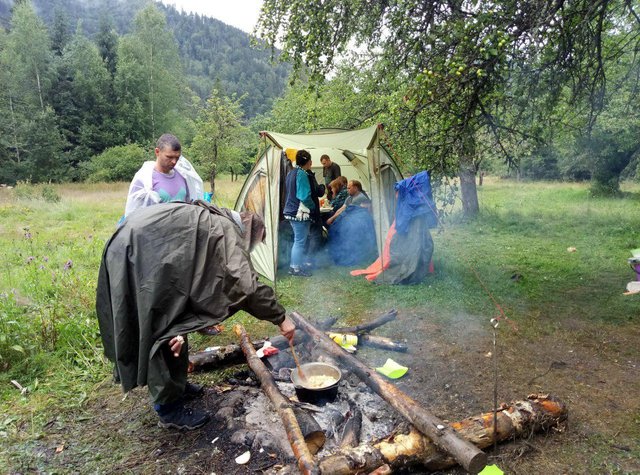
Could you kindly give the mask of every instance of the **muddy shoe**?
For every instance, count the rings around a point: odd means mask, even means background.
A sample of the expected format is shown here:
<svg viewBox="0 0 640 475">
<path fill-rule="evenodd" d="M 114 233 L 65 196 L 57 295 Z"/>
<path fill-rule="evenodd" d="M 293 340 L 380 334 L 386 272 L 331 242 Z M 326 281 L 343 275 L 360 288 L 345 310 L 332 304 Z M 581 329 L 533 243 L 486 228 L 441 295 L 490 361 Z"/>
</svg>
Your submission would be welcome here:
<svg viewBox="0 0 640 475">
<path fill-rule="evenodd" d="M 171 411 L 162 415 L 159 414 L 160 420 L 158 423 L 159 427 L 185 430 L 193 430 L 201 427 L 209 421 L 209 415 L 204 412 L 184 407 L 182 405 Z"/>
<path fill-rule="evenodd" d="M 185 387 L 184 396 L 185 398 L 189 398 L 191 399 L 199 397 L 204 394 L 204 386 L 198 384 L 187 382 Z"/>
</svg>

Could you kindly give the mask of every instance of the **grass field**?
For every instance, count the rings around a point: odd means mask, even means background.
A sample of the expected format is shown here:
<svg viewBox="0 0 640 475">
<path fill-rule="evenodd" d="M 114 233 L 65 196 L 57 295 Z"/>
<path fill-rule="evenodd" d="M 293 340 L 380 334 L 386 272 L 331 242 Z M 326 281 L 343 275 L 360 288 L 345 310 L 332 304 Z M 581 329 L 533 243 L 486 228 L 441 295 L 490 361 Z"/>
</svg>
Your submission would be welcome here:
<svg viewBox="0 0 640 475">
<path fill-rule="evenodd" d="M 491 398 L 483 354 L 490 350 L 490 318 L 506 316 L 499 329 L 502 399 L 521 398 L 533 389 L 553 390 L 566 399 L 574 418 L 573 430 L 552 441 L 546 439 L 527 457 L 508 458 L 509 451 L 495 456 L 508 473 L 640 473 L 640 295 L 623 296 L 626 283 L 635 277 L 627 262 L 631 249 L 640 247 L 640 185 L 626 183 L 624 199 L 590 198 L 586 184 L 524 183 L 486 179 L 479 191 L 481 213 L 477 219 L 466 223 L 456 211 L 433 235 L 435 274 L 422 284 L 408 287 L 376 285 L 352 277 L 342 268 L 321 269 L 310 279 L 281 278 L 276 289 L 283 306 L 320 319 L 333 314 L 345 323 L 360 322 L 393 306 L 407 319 L 387 330 L 388 336 L 407 339 L 414 349 L 413 369 L 417 371 L 424 351 L 429 351 L 428 371 L 437 371 L 441 379 L 407 381 L 405 389 L 415 391 L 440 414 L 456 410 L 489 410 Z M 110 466 L 95 440 L 75 441 L 76 451 L 63 464 L 50 449 L 57 439 L 47 432 L 59 412 L 71 426 L 94 415 L 95 402 L 103 397 L 119 398 L 117 390 L 104 388 L 110 379 L 110 366 L 103 360 L 94 307 L 96 278 L 102 250 L 124 207 L 127 184 L 22 186 L 12 190 L 0 189 L 0 460 L 0 472 L 72 472 L 83 466 L 87 471 L 110 472 Z M 221 179 L 217 185 L 221 206 L 232 206 L 242 183 Z M 243 314 L 234 317 L 256 335 L 273 334 L 271 327 Z M 118 447 L 117 460 L 125 460 L 137 451 L 124 437 Z M 441 399 L 443 381 L 457 385 L 457 394 Z M 153 474 L 153 461 L 132 470 Z M 559 361 L 570 370 L 544 372 Z M 210 344 L 204 336 L 193 339 L 196 347 Z M 217 341 L 230 341 L 234 339 L 227 330 Z M 216 382 L 221 375 L 210 375 L 206 381 Z M 12 381 L 25 388 L 23 394 Z"/>
</svg>

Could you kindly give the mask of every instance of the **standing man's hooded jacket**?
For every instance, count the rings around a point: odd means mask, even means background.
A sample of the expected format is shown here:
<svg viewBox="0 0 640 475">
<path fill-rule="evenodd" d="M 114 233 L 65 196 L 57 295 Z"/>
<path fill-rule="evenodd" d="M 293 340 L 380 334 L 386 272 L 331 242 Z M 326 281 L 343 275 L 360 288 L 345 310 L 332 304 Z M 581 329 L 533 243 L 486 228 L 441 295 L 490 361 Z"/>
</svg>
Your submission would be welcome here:
<svg viewBox="0 0 640 475">
<path fill-rule="evenodd" d="M 239 310 L 244 310 L 258 318 L 279 324 L 285 319 L 285 309 L 277 303 L 273 289 L 258 282 L 242 243 L 240 229 L 225 211 L 210 205 L 177 203 L 163 203 L 134 212 L 106 244 L 99 272 L 96 307 L 105 354 L 115 365 L 125 392 L 137 386 L 148 385 L 154 402 L 162 404 L 169 402 L 184 389 L 186 381 L 187 345 L 183 346 L 180 358 L 173 358 L 166 343 L 173 337 L 195 331 L 221 322 Z"/>
</svg>

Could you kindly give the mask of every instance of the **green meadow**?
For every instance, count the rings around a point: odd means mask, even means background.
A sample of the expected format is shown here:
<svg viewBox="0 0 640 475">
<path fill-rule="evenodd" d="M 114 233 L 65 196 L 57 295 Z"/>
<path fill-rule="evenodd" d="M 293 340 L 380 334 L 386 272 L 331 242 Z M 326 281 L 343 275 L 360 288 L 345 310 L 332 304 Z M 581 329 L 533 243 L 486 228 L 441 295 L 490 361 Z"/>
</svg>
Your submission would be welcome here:
<svg viewBox="0 0 640 475">
<path fill-rule="evenodd" d="M 640 247 L 640 185 L 624 184 L 622 198 L 591 198 L 586 184 L 556 183 L 526 183 L 489 179 L 478 189 L 481 213 L 474 221 L 464 221 L 456 208 L 438 230 L 433 230 L 435 273 L 420 285 L 404 287 L 371 284 L 337 267 L 318 270 L 310 280 L 283 276 L 275 288 L 282 304 L 315 320 L 335 315 L 345 324 L 365 321 L 393 307 L 404 321 L 383 331 L 388 336 L 409 341 L 414 371 L 422 358 L 434 358 L 428 369 L 448 381 L 447 367 L 456 367 L 464 382 L 455 396 L 474 395 L 472 403 L 438 401 L 441 389 L 436 379 L 406 387 L 419 393 L 418 399 L 431 402 L 439 414 L 458 408 L 479 412 L 490 410 L 491 393 L 485 353 L 492 351 L 490 318 L 499 317 L 497 334 L 501 352 L 501 400 L 524 397 L 533 390 L 554 391 L 568 403 L 573 422 L 563 435 L 545 437 L 541 447 L 515 462 L 506 456 L 498 461 L 514 473 L 631 473 L 640 469 L 640 408 L 639 343 L 640 295 L 623 295 L 627 283 L 636 277 L 627 262 L 631 249 Z M 52 420 L 60 416 L 71 426 L 94 415 L 97 400 L 122 397 L 111 385 L 111 367 L 103 357 L 94 306 L 96 281 L 102 250 L 124 208 L 127 184 L 20 185 L 14 189 L 0 189 L 0 448 L 0 472 L 110 471 L 103 452 L 91 441 L 74 440 L 77 452 L 62 465 L 50 449 L 55 442 L 47 432 Z M 275 334 L 275 329 L 244 314 L 235 316 L 215 343 L 233 341 L 232 322 L 241 321 L 253 336 Z M 217 184 L 219 205 L 232 207 L 242 182 L 222 178 Z M 123 435 L 115 459 L 122 462 L 133 456 L 135 450 Z M 191 340 L 195 349 L 211 345 L 210 338 L 199 335 Z M 200 376 L 207 384 L 222 381 L 225 373 Z M 33 448 L 48 443 L 49 455 Z M 140 465 L 140 472 L 153 472 L 153 466 Z M 614 401 L 618 410 L 605 417 Z M 554 365 L 565 370 L 546 371 Z"/>
</svg>

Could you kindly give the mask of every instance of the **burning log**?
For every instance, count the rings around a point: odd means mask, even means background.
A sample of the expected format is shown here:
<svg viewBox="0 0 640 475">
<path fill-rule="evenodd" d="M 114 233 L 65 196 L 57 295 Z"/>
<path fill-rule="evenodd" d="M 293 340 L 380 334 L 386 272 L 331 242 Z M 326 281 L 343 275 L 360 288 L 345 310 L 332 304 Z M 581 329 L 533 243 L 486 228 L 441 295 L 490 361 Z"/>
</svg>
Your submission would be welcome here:
<svg viewBox="0 0 640 475">
<path fill-rule="evenodd" d="M 343 364 L 393 407 L 419 430 L 430 438 L 436 446 L 450 454 L 468 471 L 472 473 L 478 473 L 486 466 L 487 458 L 483 452 L 468 441 L 463 439 L 454 430 L 447 426 L 438 418 L 396 387 L 386 381 L 374 371 L 344 350 L 321 331 L 317 329 L 296 312 L 292 312 L 291 317 L 297 327 L 307 332 L 317 345 Z"/>
<path fill-rule="evenodd" d="M 318 468 L 314 461 L 313 457 L 308 448 L 291 404 L 289 400 L 281 394 L 269 371 L 256 354 L 255 350 L 243 326 L 239 324 L 234 326 L 234 331 L 240 339 L 240 345 L 246 357 L 248 365 L 254 372 L 260 381 L 262 389 L 272 402 L 281 419 L 300 469 L 303 474 L 318 474 Z"/>
<path fill-rule="evenodd" d="M 340 444 L 340 448 L 345 448 L 358 446 L 360 442 L 360 437 L 362 425 L 362 413 L 355 404 L 350 405 L 349 415 L 350 416 L 345 423 Z"/>
<path fill-rule="evenodd" d="M 294 407 L 293 410 L 299 425 L 306 444 L 311 454 L 314 455 L 323 447 L 326 441 L 326 437 L 324 432 L 314 417 L 305 410 L 299 407 Z"/>
<path fill-rule="evenodd" d="M 368 335 L 365 334 L 358 337 L 359 338 L 358 342 L 366 346 L 378 348 L 387 350 L 391 351 L 402 352 L 407 352 L 408 348 L 406 344 L 404 343 L 394 341 L 388 338 L 378 336 Z"/>
<path fill-rule="evenodd" d="M 367 333 L 374 329 L 379 327 L 387 323 L 396 319 L 397 315 L 397 310 L 391 309 L 386 313 L 370 322 L 363 324 L 355 326 L 350 327 L 338 328 L 331 329 L 332 332 L 339 333 L 351 333 L 358 334 Z"/>
<path fill-rule="evenodd" d="M 215 347 L 208 351 L 195 352 L 189 356 L 189 364 L 188 371 L 192 372 L 196 370 L 214 369 L 223 368 L 244 362 L 244 355 L 241 346 L 233 343 L 228 345 Z M 284 337 L 280 335 L 268 339 L 274 347 L 283 350 L 289 347 L 289 341 Z M 317 324 L 321 328 L 328 329 L 337 321 L 337 317 L 331 317 Z M 294 340 L 294 345 L 300 344 L 308 338 L 303 332 L 298 332 Z M 266 340 L 258 340 L 251 343 L 255 349 L 261 348 L 264 344 Z"/>
<path fill-rule="evenodd" d="M 377 443 L 367 444 L 351 449 L 345 449 L 320 461 L 320 473 L 342 475 L 371 472 L 387 465 L 391 470 L 414 465 L 430 471 L 442 470 L 457 464 L 453 458 L 439 451 L 437 446 L 427 437 L 412 428 L 409 434 L 395 434 Z M 565 405 L 552 396 L 533 394 L 524 401 L 518 401 L 508 405 L 503 405 L 497 414 L 496 434 L 497 442 L 507 441 L 522 436 L 559 426 L 567 419 L 568 411 Z M 493 411 L 450 424 L 453 429 L 482 449 L 493 444 Z M 385 469 L 384 473 L 391 473 Z"/>
</svg>

